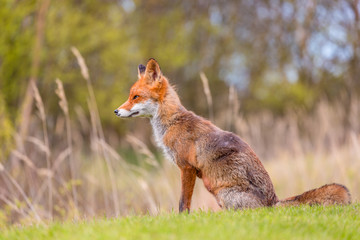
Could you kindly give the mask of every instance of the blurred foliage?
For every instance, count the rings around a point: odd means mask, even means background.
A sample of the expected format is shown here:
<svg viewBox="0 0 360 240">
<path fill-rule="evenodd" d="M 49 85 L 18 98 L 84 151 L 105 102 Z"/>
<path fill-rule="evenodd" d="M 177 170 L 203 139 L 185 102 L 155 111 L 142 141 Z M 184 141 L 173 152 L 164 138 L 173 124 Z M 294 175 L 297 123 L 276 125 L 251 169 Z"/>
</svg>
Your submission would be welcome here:
<svg viewBox="0 0 360 240">
<path fill-rule="evenodd" d="M 13 125 L 7 113 L 5 104 L 0 91 L 0 130 L 1 128 L 0 135 L 0 144 L 1 142 L 0 149 L 0 162 L 1 162 L 5 159 L 6 159 L 12 148 L 13 142 L 14 141 L 13 136 L 14 132 L 13 127 Z"/>
<path fill-rule="evenodd" d="M 85 58 L 94 87 L 102 122 L 108 129 L 118 129 L 112 110 L 120 105 L 127 97 L 129 87 L 136 80 L 138 63 L 144 63 L 151 57 L 158 59 L 163 71 L 178 88 L 184 103 L 187 107 L 205 116 L 207 112 L 199 72 L 203 70 L 209 79 L 214 99 L 215 112 L 222 110 L 227 99 L 229 85 L 236 85 L 241 103 L 241 110 L 245 114 L 266 109 L 282 115 L 286 109 L 299 107 L 310 110 L 320 98 L 325 97 L 335 100 L 343 93 L 357 95 L 360 91 L 360 32 L 360 1 L 342 0 L 337 1 L 311 0 L 306 2 L 299 0 L 241 1 L 236 0 L 222 1 L 109 0 L 103 1 L 77 0 L 51 1 L 46 17 L 44 42 L 41 51 L 41 65 L 37 82 L 51 120 L 60 113 L 54 93 L 56 77 L 62 79 L 71 109 L 80 106 L 86 110 L 88 95 L 76 61 L 70 50 L 71 45 L 77 47 Z M 1 31 L 0 38 L 0 88 L 6 104 L 2 108 L 8 109 L 8 117 L 13 120 L 17 118 L 30 75 L 36 24 L 36 17 L 42 1 L 25 1 L 3 0 L 0 6 Z"/>
<path fill-rule="evenodd" d="M 33 22 L 35 7 L 34 1 L 23 1 L 17 2 L 10 0 L 4 0 L 0 5 L 1 28 L 0 41 L 0 90 L 3 94 L 8 107 L 13 118 L 20 103 L 22 94 L 24 93 L 29 75 L 31 58 L 30 54 L 34 38 Z"/>
</svg>

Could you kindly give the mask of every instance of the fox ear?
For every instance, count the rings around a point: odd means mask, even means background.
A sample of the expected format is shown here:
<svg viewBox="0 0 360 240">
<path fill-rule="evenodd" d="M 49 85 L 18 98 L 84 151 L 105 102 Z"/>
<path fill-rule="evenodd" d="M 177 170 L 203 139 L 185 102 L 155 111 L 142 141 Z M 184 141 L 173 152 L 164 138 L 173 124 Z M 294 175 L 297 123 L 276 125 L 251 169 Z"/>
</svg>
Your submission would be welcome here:
<svg viewBox="0 0 360 240">
<path fill-rule="evenodd" d="M 159 65 L 155 59 L 151 58 L 150 58 L 147 63 L 146 69 L 145 71 L 145 75 L 148 81 L 148 83 L 151 83 L 155 81 L 160 81 L 162 74 Z"/>
<path fill-rule="evenodd" d="M 138 77 L 139 79 L 144 75 L 146 68 L 144 65 L 140 64 L 138 67 Z"/>
</svg>

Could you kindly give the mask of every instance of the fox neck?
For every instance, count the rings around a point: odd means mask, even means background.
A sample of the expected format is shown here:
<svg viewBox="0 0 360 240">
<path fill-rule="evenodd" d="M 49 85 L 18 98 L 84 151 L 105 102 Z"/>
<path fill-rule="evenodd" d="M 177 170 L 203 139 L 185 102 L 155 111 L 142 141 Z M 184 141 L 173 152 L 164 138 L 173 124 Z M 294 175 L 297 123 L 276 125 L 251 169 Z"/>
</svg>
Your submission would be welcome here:
<svg viewBox="0 0 360 240">
<path fill-rule="evenodd" d="M 157 105 L 157 110 L 155 114 L 151 119 L 151 122 L 155 121 L 159 121 L 161 124 L 165 126 L 171 124 L 171 121 L 180 113 L 187 110 L 182 106 L 182 105 L 178 96 L 176 92 L 173 87 L 168 84 L 167 84 L 165 93 L 161 100 L 160 100 L 156 103 Z"/>
<path fill-rule="evenodd" d="M 170 150 L 164 143 L 163 139 L 166 132 L 168 128 L 171 124 L 181 112 L 183 112 L 187 110 L 182 106 L 178 96 L 173 88 L 169 85 L 167 89 L 166 93 L 163 99 L 156 104 L 158 104 L 157 108 L 158 108 L 156 113 L 150 120 L 153 130 L 155 140 L 157 144 L 163 151 L 165 157 L 173 162 L 175 162 L 174 154 Z"/>
</svg>

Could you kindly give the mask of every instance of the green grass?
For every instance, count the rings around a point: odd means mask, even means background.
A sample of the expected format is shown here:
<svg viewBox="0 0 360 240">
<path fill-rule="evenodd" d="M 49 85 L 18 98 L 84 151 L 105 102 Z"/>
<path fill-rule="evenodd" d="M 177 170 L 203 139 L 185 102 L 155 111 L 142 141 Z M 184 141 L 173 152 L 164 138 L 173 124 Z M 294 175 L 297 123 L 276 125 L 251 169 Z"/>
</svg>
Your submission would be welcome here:
<svg viewBox="0 0 360 240">
<path fill-rule="evenodd" d="M 83 221 L 79 223 L 68 222 L 62 223 L 53 223 L 48 226 L 26 227 L 22 228 L 12 227 L 0 232 L 0 239 L 38 239 L 64 239 L 68 240 L 95 239 L 198 239 L 206 240 L 213 239 L 318 239 L 360 239 L 360 204 L 350 205 L 351 206 L 311 207 L 306 206 L 286 208 L 268 208 L 242 211 L 196 212 L 189 214 L 179 214 L 175 213 L 161 214 L 155 217 L 149 216 L 134 216 L 116 219 L 101 219 L 90 221 Z"/>
</svg>

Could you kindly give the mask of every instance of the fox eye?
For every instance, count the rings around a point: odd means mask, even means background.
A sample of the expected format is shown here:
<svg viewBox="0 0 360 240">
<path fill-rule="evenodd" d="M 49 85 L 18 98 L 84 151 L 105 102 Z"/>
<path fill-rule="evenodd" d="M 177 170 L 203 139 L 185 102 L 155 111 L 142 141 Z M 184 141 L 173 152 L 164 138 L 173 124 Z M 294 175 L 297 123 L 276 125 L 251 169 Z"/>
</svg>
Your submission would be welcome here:
<svg viewBox="0 0 360 240">
<path fill-rule="evenodd" d="M 133 98 L 133 100 L 137 99 L 139 96 L 140 95 L 135 95 Z"/>
</svg>

